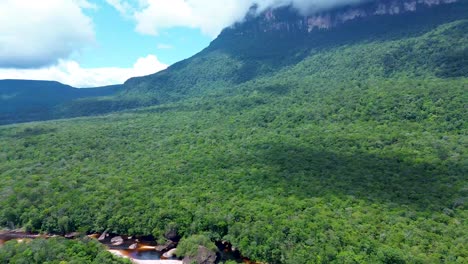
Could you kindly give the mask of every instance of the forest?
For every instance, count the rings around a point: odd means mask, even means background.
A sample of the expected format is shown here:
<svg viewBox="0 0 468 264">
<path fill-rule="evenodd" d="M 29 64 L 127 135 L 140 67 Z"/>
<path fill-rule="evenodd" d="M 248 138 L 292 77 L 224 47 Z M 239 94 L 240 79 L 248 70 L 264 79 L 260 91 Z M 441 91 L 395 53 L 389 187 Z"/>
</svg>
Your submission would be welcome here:
<svg viewBox="0 0 468 264">
<path fill-rule="evenodd" d="M 131 264 L 128 260 L 114 256 L 110 253 L 106 251 L 104 247 L 98 242 L 92 239 L 70 240 L 62 238 L 53 238 L 49 239 L 37 239 L 26 243 L 14 241 L 7 242 L 4 246 L 0 248 L 0 263 L 31 264 L 40 264 L 44 263 L 53 264 Z"/>
<path fill-rule="evenodd" d="M 252 260 L 271 263 L 466 263 L 468 259 L 468 212 L 466 208 L 468 165 L 466 107 L 468 100 L 468 20 L 460 19 L 423 31 L 393 38 L 359 41 L 319 50 L 308 50 L 306 56 L 296 63 L 277 66 L 264 63 L 265 71 L 255 77 L 209 81 L 209 76 L 190 90 L 157 89 L 153 97 L 145 87 L 155 80 L 137 79 L 128 81 L 136 89 L 126 91 L 128 102 L 135 100 L 152 106 L 98 116 L 3 126 L 0 129 L 0 226 L 12 229 L 23 228 L 27 231 L 60 234 L 76 231 L 87 233 L 108 231 L 128 235 L 152 235 L 164 244 L 166 232 L 174 231 L 185 240 L 228 241 Z M 112 263 L 94 242 L 51 240 L 47 246 L 69 254 L 70 261 L 87 259 L 79 263 Z M 46 242 L 39 240 L 26 244 L 12 243 L 0 249 L 0 262 L 6 258 L 39 256 L 38 245 Z M 210 62 L 201 66 L 225 69 L 226 61 L 249 64 L 218 50 Z M 65 110 L 96 106 L 96 100 L 82 99 Z M 178 77 L 166 72 L 152 78 L 170 81 Z M 205 83 L 209 89 L 197 92 Z M 123 104 L 116 97 L 110 103 Z"/>
</svg>

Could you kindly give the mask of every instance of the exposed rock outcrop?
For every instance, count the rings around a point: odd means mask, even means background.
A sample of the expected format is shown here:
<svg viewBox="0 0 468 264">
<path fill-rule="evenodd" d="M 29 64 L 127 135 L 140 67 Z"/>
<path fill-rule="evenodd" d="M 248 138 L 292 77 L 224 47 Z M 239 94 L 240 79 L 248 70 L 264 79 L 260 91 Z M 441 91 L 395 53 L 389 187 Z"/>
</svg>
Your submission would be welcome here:
<svg viewBox="0 0 468 264">
<path fill-rule="evenodd" d="M 240 22 L 232 27 L 236 32 L 236 34 L 255 34 L 282 31 L 285 32 L 296 33 L 298 32 L 309 33 L 315 30 L 320 30 L 329 29 L 352 20 L 374 16 L 391 15 L 396 15 L 410 12 L 414 12 L 420 9 L 434 6 L 459 2 L 461 0 L 379 0 L 359 5 L 352 5 L 328 11 L 314 12 L 306 16 L 300 14 L 296 12 L 291 12 L 293 8 L 283 8 L 266 11 L 258 16 L 247 18 L 256 21 L 256 27 L 242 28 L 245 24 Z M 292 13 L 297 15 L 291 16 Z"/>
<path fill-rule="evenodd" d="M 197 255 L 194 257 L 185 257 L 183 260 L 183 264 L 191 264 L 195 262 L 195 263 L 200 264 L 215 264 L 217 259 L 217 255 L 216 252 L 212 251 L 207 248 L 203 246 L 199 246 L 198 249 Z"/>
</svg>

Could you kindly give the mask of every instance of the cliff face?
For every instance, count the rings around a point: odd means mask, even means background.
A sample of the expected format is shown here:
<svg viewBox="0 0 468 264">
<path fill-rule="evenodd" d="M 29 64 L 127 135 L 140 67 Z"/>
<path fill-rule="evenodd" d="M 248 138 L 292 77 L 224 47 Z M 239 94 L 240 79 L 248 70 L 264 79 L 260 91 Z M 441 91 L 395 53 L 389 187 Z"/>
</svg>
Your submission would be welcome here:
<svg viewBox="0 0 468 264">
<path fill-rule="evenodd" d="M 379 0 L 356 6 L 351 6 L 340 8 L 335 10 L 316 13 L 306 16 L 301 15 L 290 7 L 283 8 L 272 10 L 268 10 L 258 16 L 248 15 L 245 22 L 234 25 L 231 29 L 238 35 L 242 35 L 250 33 L 264 33 L 281 31 L 294 32 L 310 33 L 316 30 L 324 30 L 333 28 L 349 21 L 375 16 L 392 15 L 396 15 L 413 12 L 435 6 L 455 3 L 463 0 Z"/>
</svg>

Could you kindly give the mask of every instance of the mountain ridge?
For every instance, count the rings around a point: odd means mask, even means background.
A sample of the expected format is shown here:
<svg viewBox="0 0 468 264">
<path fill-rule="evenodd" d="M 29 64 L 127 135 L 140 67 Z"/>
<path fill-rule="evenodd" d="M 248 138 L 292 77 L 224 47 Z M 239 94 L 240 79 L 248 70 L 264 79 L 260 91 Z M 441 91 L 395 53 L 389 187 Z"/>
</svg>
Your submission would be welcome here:
<svg viewBox="0 0 468 264">
<path fill-rule="evenodd" d="M 102 87 L 90 88 L 77 88 L 54 81 L 30 80 L 4 79 L 6 80 L 0 80 L 0 124 L 6 124 L 20 122 L 38 121 L 42 120 L 58 118 L 57 110 L 62 104 L 66 104 L 78 99 L 83 98 L 110 96 L 115 94 L 122 89 L 122 85 L 114 85 Z"/>
<path fill-rule="evenodd" d="M 347 6 L 306 16 L 302 15 L 289 6 L 267 10 L 257 15 L 247 14 L 244 21 L 227 28 L 206 48 L 192 57 L 174 64 L 164 71 L 147 76 L 131 78 L 113 93 L 104 92 L 100 94 L 77 96 L 63 95 L 64 101 L 55 103 L 54 107 L 41 110 L 44 114 L 39 114 L 34 118 L 12 118 L 11 114 L 2 117 L 0 123 L 9 123 L 60 118 L 96 115 L 183 100 L 194 96 L 198 97 L 215 92 L 221 87 L 232 87 L 262 76 L 274 74 L 282 69 L 295 65 L 313 53 L 355 43 L 374 41 L 382 41 L 420 35 L 438 25 L 465 18 L 468 11 L 466 0 L 380 0 L 358 5 Z M 451 56 L 463 58 L 466 51 L 457 49 Z M 2 94 L 2 98 L 11 98 L 11 94 Z M 90 94 L 91 90 L 81 90 Z M 24 102 L 24 106 L 31 104 Z"/>
</svg>

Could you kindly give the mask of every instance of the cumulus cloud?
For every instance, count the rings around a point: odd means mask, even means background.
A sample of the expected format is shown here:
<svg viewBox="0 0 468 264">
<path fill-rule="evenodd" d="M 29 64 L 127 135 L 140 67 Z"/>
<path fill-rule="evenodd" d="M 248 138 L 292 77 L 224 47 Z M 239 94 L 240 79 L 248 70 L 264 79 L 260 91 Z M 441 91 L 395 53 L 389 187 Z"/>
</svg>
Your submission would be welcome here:
<svg viewBox="0 0 468 264">
<path fill-rule="evenodd" d="M 148 75 L 165 69 L 169 66 L 159 61 L 157 57 L 153 55 L 149 55 L 138 59 L 132 68 L 119 68 L 115 67 L 97 68 L 82 68 L 76 61 L 68 60 L 61 60 L 55 65 L 37 69 L 0 69 L 0 79 L 17 79 L 40 80 L 54 80 L 76 87 L 82 88 L 103 86 L 123 83 L 128 79 L 132 77 Z"/>
<path fill-rule="evenodd" d="M 92 20 L 83 13 L 83 9 L 91 8 L 96 9 L 95 5 L 86 0 L 43 0 L 39 1 L 23 0 L 0 0 L 0 67 L 31 68 L 54 64 L 60 59 L 66 58 L 75 51 L 86 45 L 94 42 L 95 36 Z"/>
<path fill-rule="evenodd" d="M 360 3 L 369 0 L 225 0 L 221 1 L 217 0 L 137 0 L 130 1 L 122 0 L 107 0 L 108 3 L 112 5 L 123 14 L 133 16 L 136 23 L 136 31 L 143 34 L 156 35 L 162 30 L 175 27 L 185 27 L 198 28 L 204 33 L 213 37 L 219 34 L 223 28 L 227 27 L 238 21 L 241 21 L 252 6 L 257 5 L 259 13 L 267 8 L 273 8 L 282 6 L 291 5 L 304 14 L 331 8 L 343 5 Z"/>
</svg>

